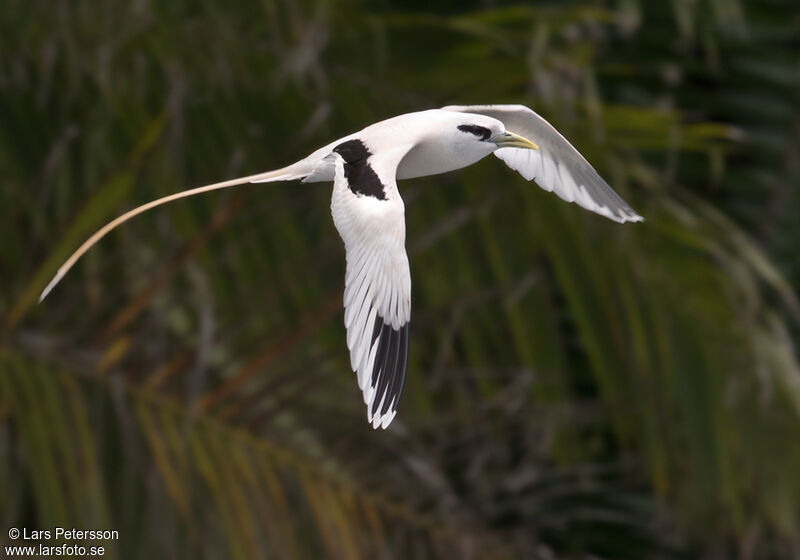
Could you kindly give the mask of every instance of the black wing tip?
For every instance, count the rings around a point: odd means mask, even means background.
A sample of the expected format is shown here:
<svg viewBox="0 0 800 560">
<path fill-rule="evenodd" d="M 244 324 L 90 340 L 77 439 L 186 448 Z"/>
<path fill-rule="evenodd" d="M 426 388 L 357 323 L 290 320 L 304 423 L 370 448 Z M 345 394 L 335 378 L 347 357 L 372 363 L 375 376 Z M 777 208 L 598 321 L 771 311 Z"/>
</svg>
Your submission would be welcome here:
<svg viewBox="0 0 800 560">
<path fill-rule="evenodd" d="M 384 322 L 383 317 L 377 316 L 375 326 L 373 330 L 373 344 L 377 338 L 378 344 L 370 384 L 371 397 L 368 403 L 368 419 L 376 429 L 380 427 L 385 429 L 394 417 L 403 388 L 408 366 L 409 336 L 409 321 L 402 325 L 397 329 Z"/>
</svg>

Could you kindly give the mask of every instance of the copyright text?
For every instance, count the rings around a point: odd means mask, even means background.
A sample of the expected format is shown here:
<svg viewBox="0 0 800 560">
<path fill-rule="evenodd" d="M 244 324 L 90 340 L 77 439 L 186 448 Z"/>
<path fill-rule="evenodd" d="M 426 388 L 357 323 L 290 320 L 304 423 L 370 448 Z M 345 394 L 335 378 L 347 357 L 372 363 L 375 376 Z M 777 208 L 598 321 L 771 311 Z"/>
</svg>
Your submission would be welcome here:
<svg viewBox="0 0 800 560">
<path fill-rule="evenodd" d="M 47 557 L 59 556 L 64 557 L 95 557 L 104 556 L 107 547 L 96 544 L 88 546 L 86 541 L 115 541 L 120 539 L 118 530 L 104 530 L 69 528 L 56 526 L 48 529 L 34 529 L 11 527 L 7 533 L 11 541 L 24 541 L 24 543 L 18 543 L 4 546 L 5 556 L 9 558 L 30 556 Z M 57 543 L 46 543 L 40 541 L 61 541 Z"/>
</svg>

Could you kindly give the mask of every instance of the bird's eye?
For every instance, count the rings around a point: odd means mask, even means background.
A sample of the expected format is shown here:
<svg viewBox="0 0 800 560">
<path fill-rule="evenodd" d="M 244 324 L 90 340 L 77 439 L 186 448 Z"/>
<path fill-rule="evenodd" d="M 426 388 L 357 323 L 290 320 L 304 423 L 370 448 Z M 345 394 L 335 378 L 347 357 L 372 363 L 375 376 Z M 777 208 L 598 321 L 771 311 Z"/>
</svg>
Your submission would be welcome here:
<svg viewBox="0 0 800 560">
<path fill-rule="evenodd" d="M 470 125 L 459 125 L 457 128 L 462 131 L 468 133 L 472 134 L 478 137 L 482 140 L 487 140 L 492 134 L 490 130 L 482 126 L 469 124 Z"/>
</svg>

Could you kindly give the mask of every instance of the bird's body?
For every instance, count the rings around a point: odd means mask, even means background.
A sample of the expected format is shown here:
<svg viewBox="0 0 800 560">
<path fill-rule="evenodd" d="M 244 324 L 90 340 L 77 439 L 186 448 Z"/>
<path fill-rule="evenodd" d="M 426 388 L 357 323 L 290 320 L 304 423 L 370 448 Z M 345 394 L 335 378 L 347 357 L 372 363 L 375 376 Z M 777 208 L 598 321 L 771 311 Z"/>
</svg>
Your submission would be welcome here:
<svg viewBox="0 0 800 560">
<path fill-rule="evenodd" d="M 464 120 L 464 115 L 453 111 L 434 109 L 400 115 L 370 125 L 359 131 L 332 142 L 292 165 L 280 170 L 306 182 L 329 182 L 334 180 L 334 165 L 332 159 L 326 159 L 337 145 L 355 138 L 364 139 L 373 155 L 392 163 L 397 157 L 395 179 L 401 180 L 440 174 L 466 167 L 491 154 L 497 146 L 478 145 L 473 142 L 460 141 L 463 134 L 455 127 Z M 498 128 L 497 120 L 481 115 L 474 115 L 469 121 L 477 121 L 486 127 Z M 258 182 L 272 182 L 273 178 L 266 178 Z"/>
<path fill-rule="evenodd" d="M 553 127 L 529 108 L 519 105 L 488 106 L 454 106 L 405 114 L 376 123 L 320 148 L 302 160 L 278 170 L 187 190 L 147 203 L 120 216 L 90 237 L 61 267 L 40 298 L 44 298 L 81 255 L 109 231 L 139 213 L 172 200 L 246 183 L 294 180 L 334 183 L 331 204 L 332 219 L 345 245 L 347 263 L 344 290 L 345 322 L 352 369 L 356 372 L 372 426 L 386 428 L 395 416 L 407 369 L 411 310 L 411 279 L 405 248 L 405 210 L 396 180 L 440 174 L 469 166 L 492 153 L 529 180 L 534 179 L 542 188 L 618 222 L 643 220 L 610 188 L 583 157 Z"/>
</svg>

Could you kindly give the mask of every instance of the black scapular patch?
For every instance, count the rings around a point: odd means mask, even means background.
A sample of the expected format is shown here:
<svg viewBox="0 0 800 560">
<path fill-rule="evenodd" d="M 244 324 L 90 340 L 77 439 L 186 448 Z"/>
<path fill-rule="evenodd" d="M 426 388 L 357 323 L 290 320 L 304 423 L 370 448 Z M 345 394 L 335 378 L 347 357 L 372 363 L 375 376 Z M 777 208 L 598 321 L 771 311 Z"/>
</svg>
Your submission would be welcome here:
<svg viewBox="0 0 800 560">
<path fill-rule="evenodd" d="M 346 180 L 351 191 L 357 195 L 371 196 L 381 200 L 387 200 L 384 186 L 367 161 L 372 154 L 360 139 L 351 139 L 336 146 L 333 151 L 341 156 L 345 161 L 344 170 Z"/>
<path fill-rule="evenodd" d="M 477 125 L 460 125 L 456 128 L 464 132 L 470 133 L 474 135 L 479 137 L 483 141 L 487 140 L 491 135 L 491 131 L 487 128 Z"/>
<path fill-rule="evenodd" d="M 391 410 L 396 410 L 402 391 L 408 366 L 409 336 L 409 323 L 402 325 L 398 330 L 394 330 L 391 325 L 384 323 L 380 316 L 376 316 L 372 337 L 373 346 L 377 339 L 378 343 L 371 379 L 371 387 L 375 387 L 377 393 L 373 401 L 371 412 L 374 416 L 380 410 L 380 414 L 385 414 Z"/>
</svg>

